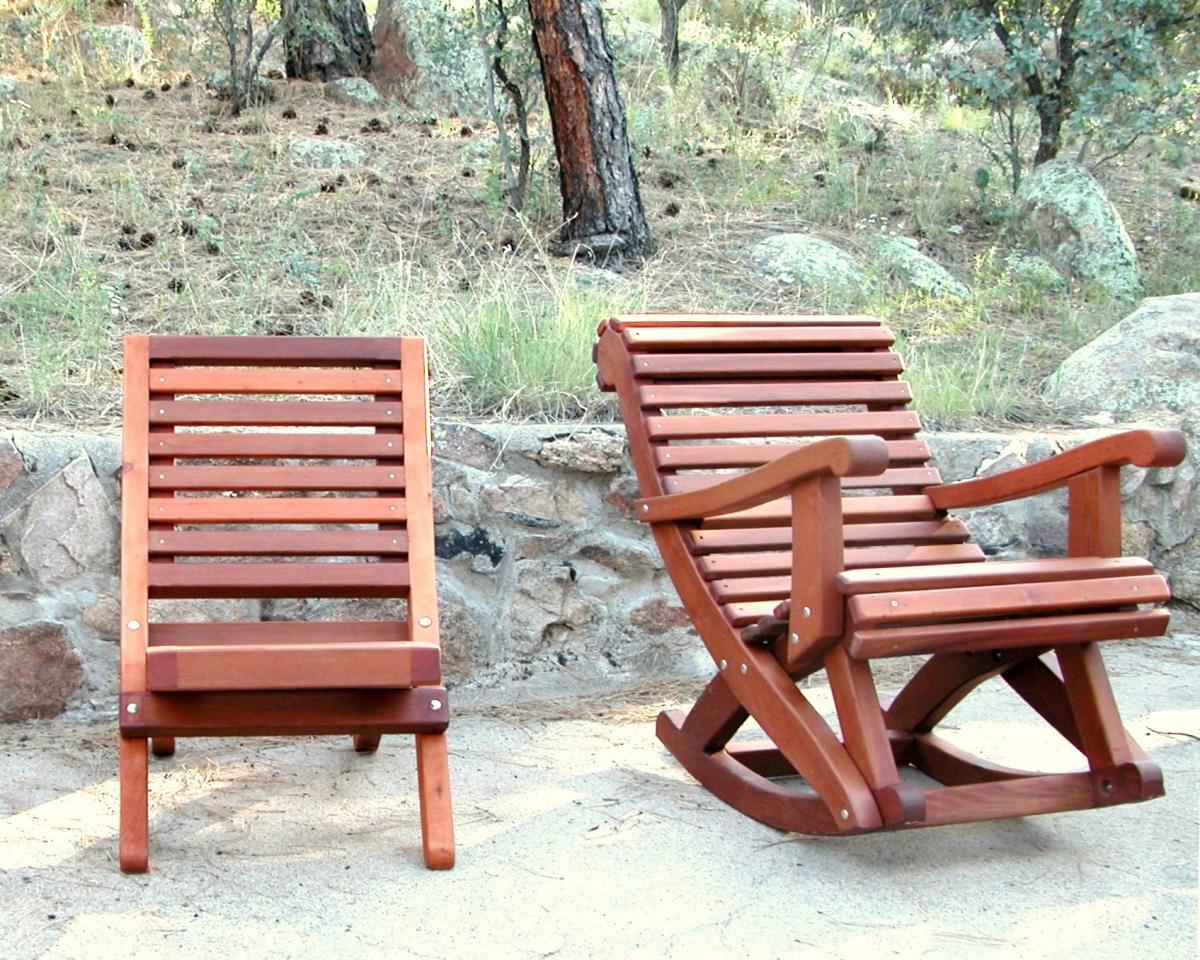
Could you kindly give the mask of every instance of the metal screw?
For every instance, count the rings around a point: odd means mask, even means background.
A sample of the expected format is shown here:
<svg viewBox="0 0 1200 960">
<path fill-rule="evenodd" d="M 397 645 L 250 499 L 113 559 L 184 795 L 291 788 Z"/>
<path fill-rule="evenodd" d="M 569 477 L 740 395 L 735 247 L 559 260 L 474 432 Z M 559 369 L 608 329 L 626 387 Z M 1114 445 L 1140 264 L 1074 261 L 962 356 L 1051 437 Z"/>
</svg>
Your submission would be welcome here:
<svg viewBox="0 0 1200 960">
<path fill-rule="evenodd" d="M 1113 790 L 1113 785 L 1112 781 L 1106 779 L 1101 781 L 1100 788 L 1102 793 L 1107 794 L 1111 794 Z"/>
<path fill-rule="evenodd" d="M 393 412 L 393 411 L 389 409 L 385 411 L 385 415 L 391 416 Z"/>
<path fill-rule="evenodd" d="M 899 606 L 899 602 L 896 600 L 891 600 L 890 602 L 890 606 L 894 608 Z"/>
<path fill-rule="evenodd" d="M 805 605 L 802 609 L 802 616 L 805 618 L 810 618 L 812 613 L 811 608 Z"/>
<path fill-rule="evenodd" d="M 849 811 L 846 809 L 842 809 L 840 812 L 840 816 L 843 821 L 848 821 L 849 817 Z"/>
<path fill-rule="evenodd" d="M 394 546 L 398 544 L 398 540 L 397 538 L 393 538 L 392 537 L 391 542 Z"/>
<path fill-rule="evenodd" d="M 386 443 L 386 447 L 388 448 L 392 448 L 393 446 L 393 442 L 391 441 L 387 441 Z"/>
<path fill-rule="evenodd" d="M 743 663 L 744 664 L 740 664 L 739 669 L 740 673 L 744 675 L 747 674 L 748 670 L 747 664 Z"/>
<path fill-rule="evenodd" d="M 393 473 L 389 473 L 388 475 L 388 479 L 390 479 L 394 480 L 395 478 L 395 474 Z"/>
<path fill-rule="evenodd" d="M 139 630 L 141 625 L 139 620 L 135 619 L 129 620 L 127 625 L 129 630 L 134 631 Z"/>
<path fill-rule="evenodd" d="M 159 408 L 158 410 L 158 414 L 161 415 L 165 415 L 165 409 L 163 408 Z"/>
<path fill-rule="evenodd" d="M 389 385 L 392 381 L 392 378 L 389 376 L 385 376 L 385 383 L 389 383 Z"/>
<path fill-rule="evenodd" d="M 418 622 L 421 627 L 426 628 L 430 627 L 432 624 L 432 618 L 425 616 L 427 617 L 421 617 Z"/>
<path fill-rule="evenodd" d="M 163 480 L 165 480 L 165 474 L 160 473 L 158 476 L 158 479 Z"/>
<path fill-rule="evenodd" d="M 130 714 L 135 714 L 139 712 L 139 707 L 137 703 L 129 703 L 126 707 L 126 712 Z"/>
<path fill-rule="evenodd" d="M 719 662 L 719 669 L 723 671 L 727 668 L 728 664 L 726 659 L 721 659 Z"/>
<path fill-rule="evenodd" d="M 790 644 L 794 645 L 798 644 L 799 640 L 798 634 L 792 633 L 790 637 Z"/>
<path fill-rule="evenodd" d="M 438 699 L 432 699 L 430 702 L 430 706 L 431 710 L 437 711 L 441 709 L 443 703 Z"/>
<path fill-rule="evenodd" d="M 649 505 L 647 504 L 643 504 L 642 507 L 642 512 L 644 513 L 648 513 L 649 511 Z"/>
<path fill-rule="evenodd" d="M 165 377 L 160 375 L 159 380 L 160 383 L 165 383 Z"/>
<path fill-rule="evenodd" d="M 390 507 L 389 505 L 389 511 L 393 512 L 397 509 L 395 505 L 391 505 Z"/>
</svg>

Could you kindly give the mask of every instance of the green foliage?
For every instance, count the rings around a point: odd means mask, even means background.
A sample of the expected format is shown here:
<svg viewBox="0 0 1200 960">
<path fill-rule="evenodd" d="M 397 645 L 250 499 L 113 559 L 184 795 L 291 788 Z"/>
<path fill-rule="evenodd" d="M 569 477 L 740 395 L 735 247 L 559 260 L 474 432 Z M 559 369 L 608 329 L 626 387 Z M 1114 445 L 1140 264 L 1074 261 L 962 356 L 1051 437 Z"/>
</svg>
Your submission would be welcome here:
<svg viewBox="0 0 1200 960">
<path fill-rule="evenodd" d="M 901 0 L 872 10 L 876 27 L 902 35 L 920 56 L 929 56 L 945 77 L 971 101 L 993 113 L 997 157 L 1006 160 L 1015 186 L 1030 159 L 1035 165 L 1056 156 L 1068 136 L 1081 144 L 1081 154 L 1118 155 L 1143 135 L 1196 138 L 1195 123 L 1188 123 L 1200 82 L 1195 46 L 1200 23 L 1200 5 L 1194 0 Z M 1037 144 L 1032 157 L 1028 156 L 1028 143 Z"/>
</svg>

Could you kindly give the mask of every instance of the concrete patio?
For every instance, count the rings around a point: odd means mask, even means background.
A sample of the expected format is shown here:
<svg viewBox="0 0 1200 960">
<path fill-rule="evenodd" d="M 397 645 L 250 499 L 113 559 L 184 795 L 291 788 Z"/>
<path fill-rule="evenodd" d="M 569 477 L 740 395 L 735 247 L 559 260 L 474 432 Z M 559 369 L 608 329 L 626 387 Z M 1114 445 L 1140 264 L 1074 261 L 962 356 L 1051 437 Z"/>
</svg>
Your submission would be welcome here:
<svg viewBox="0 0 1200 960">
<path fill-rule="evenodd" d="M 1107 810 L 843 839 L 815 839 L 781 834 L 730 811 L 695 784 L 653 737 L 653 714 L 691 695 L 676 682 L 519 704 L 460 690 L 450 734 L 459 853 L 453 872 L 429 873 L 421 864 L 411 738 L 387 738 L 377 756 L 356 756 L 346 738 L 181 741 L 177 758 L 153 763 L 151 778 L 151 874 L 127 878 L 116 870 L 116 724 L 25 723 L 0 728 L 0 941 L 5 959 L 107 957 L 503 958 L 912 957 L 1196 957 L 1198 780 L 1200 776 L 1200 639 L 1178 637 L 1106 648 L 1119 701 L 1134 736 L 1163 768 L 1169 795 L 1164 800 Z M 949 718 L 962 744 L 1001 740 L 1008 761 L 1073 766 L 1072 750 L 1037 752 L 1039 721 L 995 686 Z M 827 690 L 812 688 L 816 703 L 828 709 Z"/>
</svg>

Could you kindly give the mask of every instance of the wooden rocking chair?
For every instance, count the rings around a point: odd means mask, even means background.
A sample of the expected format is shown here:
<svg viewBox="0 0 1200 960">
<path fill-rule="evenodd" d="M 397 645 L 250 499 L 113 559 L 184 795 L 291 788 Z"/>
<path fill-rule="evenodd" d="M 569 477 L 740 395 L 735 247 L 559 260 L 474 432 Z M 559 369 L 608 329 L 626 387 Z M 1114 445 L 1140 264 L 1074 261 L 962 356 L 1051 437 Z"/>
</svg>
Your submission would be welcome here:
<svg viewBox="0 0 1200 960">
<path fill-rule="evenodd" d="M 415 733 L 424 859 L 431 869 L 453 866 L 454 846 L 445 737 L 449 711 L 440 675 L 424 344 L 416 338 L 130 337 L 125 340 L 120 733 L 120 867 L 130 873 L 148 869 L 148 740 L 157 756 L 173 754 L 176 737 L 352 734 L 357 751 L 375 751 L 383 733 Z M 150 602 L 160 598 L 403 598 L 408 619 L 346 622 L 152 622 Z"/>
<path fill-rule="evenodd" d="M 1180 462 L 1186 448 L 1179 432 L 1140 430 L 1102 439 L 1004 474 L 943 485 L 919 429 L 890 332 L 873 318 L 857 316 L 643 316 L 614 317 L 601 325 L 595 351 L 600 386 L 617 392 L 641 492 L 637 515 L 649 524 L 679 596 L 719 670 L 690 711 L 660 714 L 657 735 L 687 770 L 716 795 L 751 817 L 784 830 L 815 834 L 841 834 L 1019 816 L 1145 800 L 1163 794 L 1161 774 L 1122 728 L 1097 641 L 1159 635 L 1167 629 L 1167 585 L 1146 560 L 1121 557 L 1119 466 L 1168 466 Z M 972 690 L 993 676 L 1002 679 L 1088 761 L 1082 772 L 1045 774 L 1009 768 L 972 756 L 933 731 Z M 1065 486 L 1069 492 L 1069 547 L 1065 558 L 988 562 L 950 508 L 992 504 Z M 878 701 L 870 661 L 907 655 L 929 656 L 889 706 Z M 797 687 L 797 680 L 822 668 L 827 672 L 841 733 L 837 735 Z M 750 716 L 771 740 L 731 741 Z"/>
</svg>

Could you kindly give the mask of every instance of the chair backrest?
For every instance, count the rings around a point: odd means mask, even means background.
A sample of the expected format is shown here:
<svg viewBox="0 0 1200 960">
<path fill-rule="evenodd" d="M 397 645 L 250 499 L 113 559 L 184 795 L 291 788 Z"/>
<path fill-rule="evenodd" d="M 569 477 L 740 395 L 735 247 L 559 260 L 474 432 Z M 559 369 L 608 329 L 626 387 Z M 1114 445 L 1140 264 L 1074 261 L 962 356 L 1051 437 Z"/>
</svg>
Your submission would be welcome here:
<svg viewBox="0 0 1200 960">
<path fill-rule="evenodd" d="M 408 605 L 408 625 L 418 624 L 437 637 L 424 346 L 418 338 L 127 337 L 123 495 L 123 689 L 143 689 L 150 600 L 166 598 L 403 598 Z M 155 626 L 161 643 L 187 643 L 186 628 Z M 398 617 L 391 632 L 403 629 Z"/>
<path fill-rule="evenodd" d="M 642 315 L 613 317 L 601 324 L 597 352 L 601 388 L 617 391 L 629 434 L 631 454 L 643 495 L 651 496 L 697 489 L 770 461 L 801 444 L 828 436 L 873 434 L 885 438 L 889 454 L 889 467 L 881 476 L 843 478 L 846 568 L 983 559 L 963 525 L 936 510 L 922 489 L 941 482 L 926 442 L 916 436 L 921 426 L 917 414 L 908 409 L 912 390 L 899 377 L 903 368 L 892 334 L 878 319 L 865 316 L 812 316 Z M 691 525 L 682 533 L 700 575 L 719 593 L 727 578 L 783 576 L 791 571 L 790 503 L 784 501 Z M 725 614 L 744 624 L 757 614 L 757 607 L 738 614 L 726 607 Z"/>
</svg>

